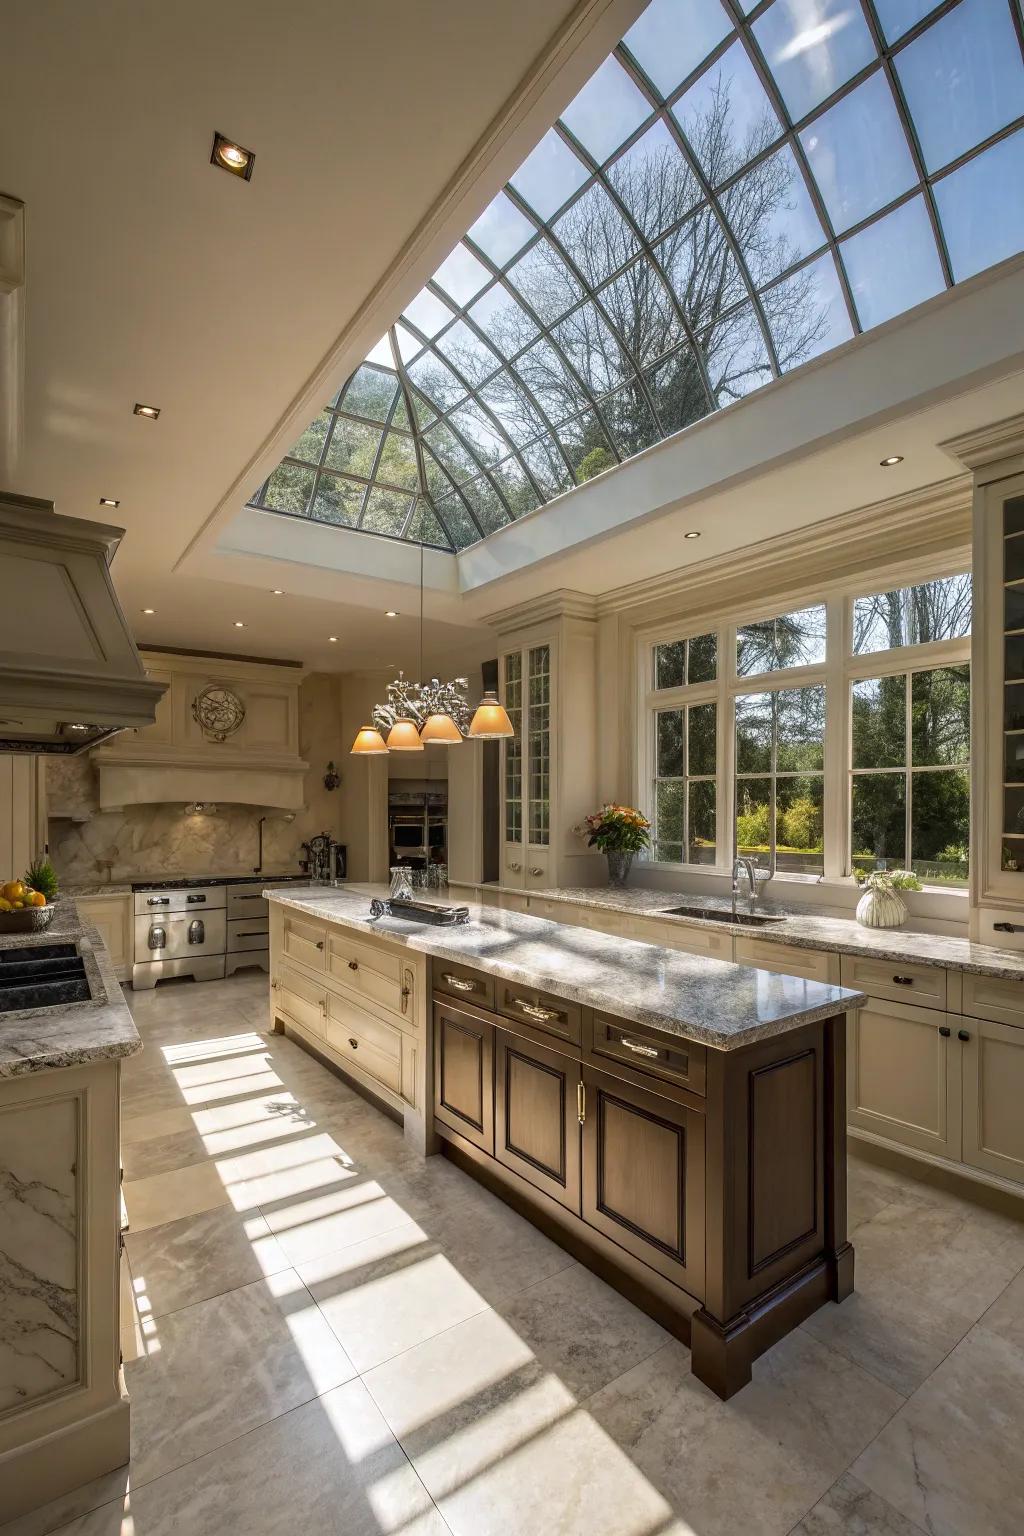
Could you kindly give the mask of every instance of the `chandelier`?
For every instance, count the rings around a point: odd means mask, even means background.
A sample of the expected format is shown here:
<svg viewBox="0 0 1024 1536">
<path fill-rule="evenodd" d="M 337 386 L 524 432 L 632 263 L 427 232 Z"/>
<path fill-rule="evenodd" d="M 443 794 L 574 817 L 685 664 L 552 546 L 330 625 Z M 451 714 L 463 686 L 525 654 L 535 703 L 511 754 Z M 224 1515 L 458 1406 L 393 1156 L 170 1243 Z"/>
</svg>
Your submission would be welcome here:
<svg viewBox="0 0 1024 1536">
<path fill-rule="evenodd" d="M 400 669 L 397 677 L 387 684 L 386 701 L 373 705 L 371 723 L 360 728 L 351 749 L 351 754 L 380 755 L 395 751 L 423 751 L 426 744 L 458 745 L 467 737 L 478 739 L 497 739 L 514 735 L 514 730 L 506 712 L 493 691 L 486 692 L 472 715 L 468 697 L 468 679 L 464 677 L 443 681 L 434 676 L 427 682 L 407 680 Z M 423 671 L 424 551 L 420 546 L 420 675 Z"/>
</svg>

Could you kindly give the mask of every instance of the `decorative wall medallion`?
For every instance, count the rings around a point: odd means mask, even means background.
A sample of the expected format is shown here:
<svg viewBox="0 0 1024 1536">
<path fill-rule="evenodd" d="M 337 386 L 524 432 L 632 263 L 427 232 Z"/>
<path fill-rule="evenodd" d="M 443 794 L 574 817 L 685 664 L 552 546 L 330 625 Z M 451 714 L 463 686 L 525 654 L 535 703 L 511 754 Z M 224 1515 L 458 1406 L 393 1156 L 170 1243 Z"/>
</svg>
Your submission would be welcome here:
<svg viewBox="0 0 1024 1536">
<path fill-rule="evenodd" d="M 218 683 L 209 683 L 197 694 L 192 703 L 192 716 L 208 739 L 221 743 L 238 730 L 244 721 L 246 712 L 242 698 L 229 686 Z"/>
</svg>

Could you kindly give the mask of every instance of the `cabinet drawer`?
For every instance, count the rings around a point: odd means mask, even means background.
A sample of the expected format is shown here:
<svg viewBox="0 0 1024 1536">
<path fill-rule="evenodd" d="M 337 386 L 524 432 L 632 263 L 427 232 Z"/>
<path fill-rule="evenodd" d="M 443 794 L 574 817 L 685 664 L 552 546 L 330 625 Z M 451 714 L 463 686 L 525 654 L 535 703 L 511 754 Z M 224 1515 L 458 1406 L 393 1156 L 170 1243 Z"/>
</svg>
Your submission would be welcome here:
<svg viewBox="0 0 1024 1536">
<path fill-rule="evenodd" d="M 640 919 L 637 932 L 631 936 L 645 942 L 677 949 L 696 954 L 705 954 L 730 962 L 733 954 L 733 934 L 658 920 Z"/>
<path fill-rule="evenodd" d="M 396 954 L 361 942 L 346 932 L 332 931 L 328 935 L 327 972 L 332 981 L 400 1016 L 414 1017 L 412 1003 L 415 976 L 412 968 Z"/>
<path fill-rule="evenodd" d="M 324 1035 L 324 1027 L 326 1007 L 326 994 L 323 988 L 303 976 L 285 970 L 272 980 L 271 989 L 274 1010 L 286 1015 L 298 1025 L 320 1037 Z"/>
<path fill-rule="evenodd" d="M 738 937 L 734 941 L 734 959 L 736 963 L 753 966 L 776 973 L 791 975 L 838 985 L 840 973 L 840 956 L 833 953 L 809 950 L 761 939 Z"/>
<path fill-rule="evenodd" d="M 841 979 L 844 986 L 865 992 L 870 996 L 889 999 L 896 1002 L 929 1008 L 945 1009 L 947 997 L 945 969 L 858 955 L 843 954 L 841 958 Z"/>
<path fill-rule="evenodd" d="M 432 963 L 432 984 L 435 991 L 454 998 L 462 998 L 490 1011 L 494 1009 L 494 981 L 492 977 L 479 973 L 461 965 L 435 959 Z"/>
<path fill-rule="evenodd" d="M 327 994 L 326 1040 L 339 1057 L 350 1062 L 366 1075 L 396 1093 L 402 1090 L 402 1031 L 396 1026 L 375 1016 L 357 1004 L 333 994 Z"/>
<path fill-rule="evenodd" d="M 261 893 L 240 892 L 228 888 L 226 895 L 227 914 L 229 919 L 257 916 L 265 917 L 268 912 L 268 903 Z"/>
<path fill-rule="evenodd" d="M 964 973 L 962 977 L 962 1012 L 973 1017 L 992 1020 L 1006 1024 L 1024 1026 L 1024 982 L 997 977 L 991 977 Z"/>
<path fill-rule="evenodd" d="M 496 981 L 495 1011 L 511 1019 L 532 1025 L 536 1028 L 577 1045 L 582 1044 L 582 1010 L 579 1004 L 563 1000 L 540 990 L 501 981 Z"/>
<path fill-rule="evenodd" d="M 229 920 L 227 924 L 227 948 L 229 953 L 250 950 L 266 950 L 269 946 L 269 919 L 264 915 L 262 918 L 244 918 Z"/>
<path fill-rule="evenodd" d="M 706 1072 L 706 1047 L 686 1041 L 669 1041 L 640 1026 L 594 1014 L 586 1055 L 596 1066 L 607 1066 L 607 1062 L 619 1062 L 647 1075 L 666 1080 L 700 1095 L 705 1094 Z"/>
<path fill-rule="evenodd" d="M 324 971 L 326 962 L 326 930 L 323 926 L 311 923 L 286 913 L 282 925 L 281 951 L 287 958 L 316 971 Z"/>
</svg>

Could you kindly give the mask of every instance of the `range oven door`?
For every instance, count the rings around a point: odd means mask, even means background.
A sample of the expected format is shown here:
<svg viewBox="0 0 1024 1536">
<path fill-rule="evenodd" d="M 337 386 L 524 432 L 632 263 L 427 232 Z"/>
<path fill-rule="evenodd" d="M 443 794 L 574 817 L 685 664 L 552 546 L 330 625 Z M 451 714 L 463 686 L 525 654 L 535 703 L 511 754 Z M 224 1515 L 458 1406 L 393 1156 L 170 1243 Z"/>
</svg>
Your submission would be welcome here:
<svg viewBox="0 0 1024 1536">
<path fill-rule="evenodd" d="M 212 910 L 162 913 L 158 910 L 149 915 L 137 915 L 135 919 L 135 962 L 139 964 L 161 960 L 193 958 L 197 956 L 223 954 L 226 948 L 226 913 L 223 907 Z"/>
</svg>

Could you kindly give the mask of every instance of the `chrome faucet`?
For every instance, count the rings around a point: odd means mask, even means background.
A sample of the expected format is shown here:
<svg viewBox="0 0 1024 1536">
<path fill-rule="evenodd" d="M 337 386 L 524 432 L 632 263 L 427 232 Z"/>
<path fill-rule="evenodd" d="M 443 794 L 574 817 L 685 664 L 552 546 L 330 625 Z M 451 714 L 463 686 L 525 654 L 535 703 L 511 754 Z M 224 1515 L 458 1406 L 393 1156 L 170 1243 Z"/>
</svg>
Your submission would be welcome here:
<svg viewBox="0 0 1024 1536">
<path fill-rule="evenodd" d="M 737 855 L 734 860 L 732 875 L 732 902 L 734 911 L 740 892 L 738 875 L 745 874 L 747 879 L 749 902 L 751 906 L 755 905 L 759 896 L 759 887 L 771 878 L 771 871 L 759 871 L 751 857 Z"/>
</svg>

